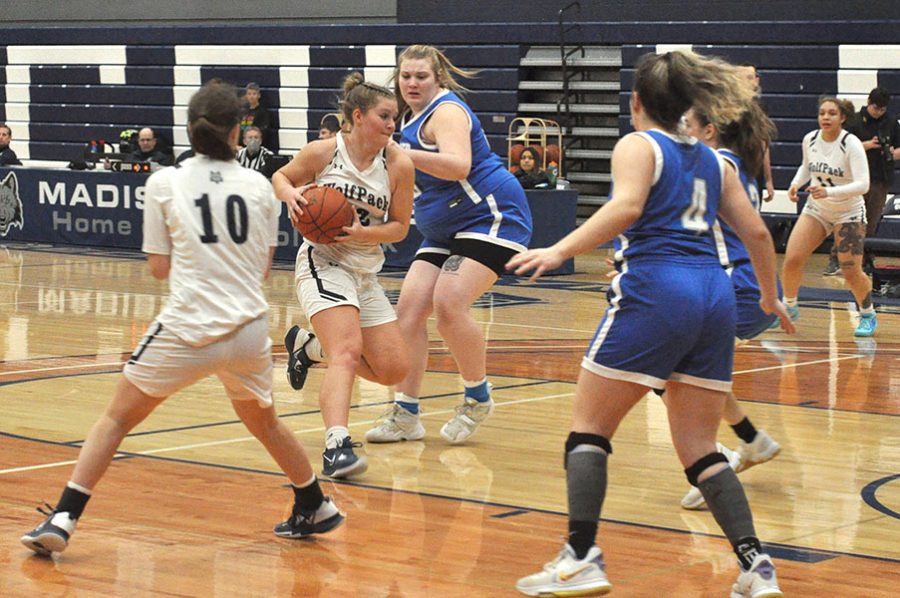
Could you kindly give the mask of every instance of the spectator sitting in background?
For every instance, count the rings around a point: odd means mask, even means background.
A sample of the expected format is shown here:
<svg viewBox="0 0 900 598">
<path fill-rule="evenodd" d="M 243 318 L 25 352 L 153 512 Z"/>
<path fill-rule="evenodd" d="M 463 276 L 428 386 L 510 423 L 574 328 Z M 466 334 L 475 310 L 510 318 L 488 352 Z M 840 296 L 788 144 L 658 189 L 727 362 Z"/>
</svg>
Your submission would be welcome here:
<svg viewBox="0 0 900 598">
<path fill-rule="evenodd" d="M 340 119 L 334 114 L 325 114 L 325 116 L 321 119 L 318 139 L 327 139 L 335 137 L 341 129 Z"/>
<path fill-rule="evenodd" d="M 263 145 L 266 145 L 269 141 L 271 133 L 271 122 L 269 113 L 262 101 L 261 91 L 259 86 L 256 82 L 251 82 L 246 85 L 245 98 L 247 106 L 246 113 L 242 116 L 240 125 L 242 137 L 248 127 L 253 126 L 258 128 L 262 134 Z"/>
<path fill-rule="evenodd" d="M 539 165 L 540 158 L 537 151 L 531 147 L 527 147 L 522 150 L 519 158 L 518 169 L 513 173 L 524 189 L 533 189 L 537 188 L 542 189 L 551 188 L 555 186 L 555 180 L 551 181 L 547 172 L 541 169 Z"/>
<path fill-rule="evenodd" d="M 156 135 L 152 128 L 147 127 L 140 130 L 138 136 L 138 144 L 139 148 L 132 153 L 131 159 L 138 161 L 155 163 L 165 167 L 173 164 L 173 157 L 163 152 L 157 147 L 158 143 Z"/>
<path fill-rule="evenodd" d="M 15 152 L 9 148 L 12 138 L 11 128 L 4 123 L 0 123 L 0 166 L 22 165 Z"/>
<path fill-rule="evenodd" d="M 244 147 L 237 152 L 236 160 L 242 166 L 266 174 L 265 168 L 268 157 L 272 156 L 273 152 L 262 146 L 262 133 L 258 127 L 254 126 L 246 127 L 243 136 L 243 141 Z"/>
</svg>

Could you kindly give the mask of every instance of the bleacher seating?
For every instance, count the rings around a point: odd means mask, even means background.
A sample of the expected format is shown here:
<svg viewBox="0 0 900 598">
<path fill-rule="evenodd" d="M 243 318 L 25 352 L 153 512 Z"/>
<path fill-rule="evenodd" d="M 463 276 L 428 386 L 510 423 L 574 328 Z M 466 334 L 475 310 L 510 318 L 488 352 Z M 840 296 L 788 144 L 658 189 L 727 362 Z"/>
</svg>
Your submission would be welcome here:
<svg viewBox="0 0 900 598">
<path fill-rule="evenodd" d="M 136 26 L 125 29 L 80 27 L 19 29 L 3 27 L 5 45 L 0 48 L 0 120 L 8 121 L 14 132 L 14 148 L 23 160 L 52 160 L 64 163 L 80 155 L 87 139 L 116 140 L 121 129 L 151 126 L 174 144 L 176 153 L 188 145 L 184 124 L 188 98 L 201 83 L 216 76 L 241 87 L 251 79 L 261 85 L 263 98 L 278 124 L 280 150 L 289 154 L 317 136 L 316 128 L 323 114 L 333 112 L 342 79 L 350 70 L 362 70 L 369 79 L 384 83 L 392 72 L 396 55 L 405 44 L 423 42 L 438 44 L 459 67 L 481 69 L 480 77 L 462 82 L 472 90 L 467 98 L 481 120 L 493 149 L 503 157 L 507 152 L 507 127 L 518 111 L 520 62 L 529 45 L 550 46 L 559 40 L 555 22 L 511 27 L 495 24 L 452 25 L 362 25 L 338 28 L 329 26 L 164 27 Z M 860 21 L 843 24 L 840 28 L 804 27 L 804 23 L 676 22 L 582 23 L 580 42 L 621 47 L 620 114 L 611 114 L 608 127 L 614 136 L 617 116 L 619 134 L 629 130 L 627 103 L 636 58 L 663 43 L 759 65 L 764 100 L 779 129 L 779 138 L 771 150 L 776 187 L 785 189 L 799 161 L 801 136 L 816 126 L 815 109 L 818 95 L 838 93 L 861 106 L 869 89 L 879 83 L 893 92 L 892 113 L 900 114 L 900 55 L 891 23 L 876 24 Z M 597 171 L 584 175 L 608 182 L 609 174 Z M 594 151 L 606 155 L 609 148 Z"/>
<path fill-rule="evenodd" d="M 350 71 L 361 70 L 368 79 L 385 84 L 392 74 L 399 47 L 392 45 L 157 45 L 7 46 L 0 55 L 0 84 L 0 117 L 14 128 L 15 148 L 22 159 L 66 163 L 81 156 L 85 143 L 91 139 L 117 140 L 122 129 L 150 126 L 173 145 L 177 154 L 189 145 L 185 126 L 188 99 L 202 83 L 216 76 L 241 88 L 248 80 L 259 83 L 264 102 L 277 124 L 280 151 L 291 154 L 316 137 L 318 123 L 324 114 L 334 111 L 343 79 Z M 467 100 L 480 117 L 491 144 L 496 151 L 505 156 L 507 124 L 517 112 L 518 61 L 521 53 L 519 44 L 450 45 L 443 48 L 453 62 L 463 68 L 480 70 L 477 78 L 460 81 L 470 89 Z"/>
</svg>

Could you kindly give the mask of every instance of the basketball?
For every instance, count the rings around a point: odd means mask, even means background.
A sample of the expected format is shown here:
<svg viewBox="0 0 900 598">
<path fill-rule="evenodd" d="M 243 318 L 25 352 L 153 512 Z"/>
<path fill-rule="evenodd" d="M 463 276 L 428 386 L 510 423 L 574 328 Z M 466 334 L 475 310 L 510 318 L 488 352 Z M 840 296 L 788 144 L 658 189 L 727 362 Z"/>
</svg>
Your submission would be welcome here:
<svg viewBox="0 0 900 598">
<path fill-rule="evenodd" d="M 334 242 L 335 238 L 344 234 L 343 227 L 352 225 L 355 211 L 342 192 L 336 188 L 328 187 L 314 187 L 305 191 L 303 197 L 308 201 L 307 205 L 300 205 L 303 212 L 298 221 L 297 228 L 304 238 L 312 243 L 325 244 Z"/>
</svg>

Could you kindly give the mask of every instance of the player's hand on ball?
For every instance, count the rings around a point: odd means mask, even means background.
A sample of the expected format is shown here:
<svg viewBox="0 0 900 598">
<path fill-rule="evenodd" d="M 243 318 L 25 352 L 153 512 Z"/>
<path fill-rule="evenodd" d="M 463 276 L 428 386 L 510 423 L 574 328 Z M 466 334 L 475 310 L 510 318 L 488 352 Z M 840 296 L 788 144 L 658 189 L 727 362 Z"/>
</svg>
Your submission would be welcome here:
<svg viewBox="0 0 900 598">
<path fill-rule="evenodd" d="M 302 196 L 306 191 L 317 186 L 315 182 L 289 189 L 283 192 L 281 199 L 285 202 L 288 208 L 288 215 L 294 227 L 297 228 L 297 220 L 303 213 L 303 206 L 307 205 L 307 200 Z"/>
<path fill-rule="evenodd" d="M 341 243 L 354 241 L 357 242 L 364 242 L 369 240 L 369 228 L 362 226 L 358 213 L 354 209 L 354 219 L 352 225 L 342 227 L 343 235 L 335 237 L 335 241 Z"/>
</svg>

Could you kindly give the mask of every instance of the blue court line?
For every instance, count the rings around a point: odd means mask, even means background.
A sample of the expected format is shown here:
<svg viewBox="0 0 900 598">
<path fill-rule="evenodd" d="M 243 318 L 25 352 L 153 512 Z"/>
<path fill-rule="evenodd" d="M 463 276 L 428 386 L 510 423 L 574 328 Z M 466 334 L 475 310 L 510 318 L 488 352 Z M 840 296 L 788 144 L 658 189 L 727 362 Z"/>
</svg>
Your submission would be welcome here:
<svg viewBox="0 0 900 598">
<path fill-rule="evenodd" d="M 490 515 L 495 519 L 505 519 L 508 517 L 514 517 L 517 515 L 524 515 L 529 512 L 524 509 L 517 509 L 514 511 L 508 511 L 505 513 L 498 513 L 495 515 Z"/>
<path fill-rule="evenodd" d="M 506 518 L 520 515 L 527 514 L 529 511 L 521 509 L 511 511 L 497 514 L 490 516 L 493 518 L 502 519 Z"/>
<path fill-rule="evenodd" d="M 900 478 L 900 474 L 894 474 L 869 483 L 861 490 L 861 496 L 864 502 L 872 508 L 888 516 L 896 519 L 900 519 L 900 514 L 886 506 L 878 500 L 876 494 L 878 489 L 882 486 L 892 481 Z"/>
<path fill-rule="evenodd" d="M 507 513 L 499 514 L 508 516 L 532 513 L 536 513 L 567 518 L 567 513 L 546 509 L 530 508 L 512 504 L 443 495 L 434 493 L 390 488 L 346 480 L 328 479 L 333 484 L 394 493 L 507 509 Z M 900 559 L 855 553 L 821 550 L 774 542 L 767 542 L 762 544 L 768 552 L 781 550 L 782 558 L 804 562 L 813 563 L 832 558 L 847 557 L 890 563 L 900 563 Z M 125 452 L 120 452 L 122 458 L 131 457 L 177 463 L 284 478 L 284 473 L 237 466 L 203 462 L 195 460 Z M 621 520 L 601 518 L 601 523 L 609 523 L 658 531 L 707 537 L 725 540 L 724 535 L 700 532 Z M 0 435 L 46 444 L 69 447 L 60 442 L 44 440 L 1 432 Z"/>
</svg>

